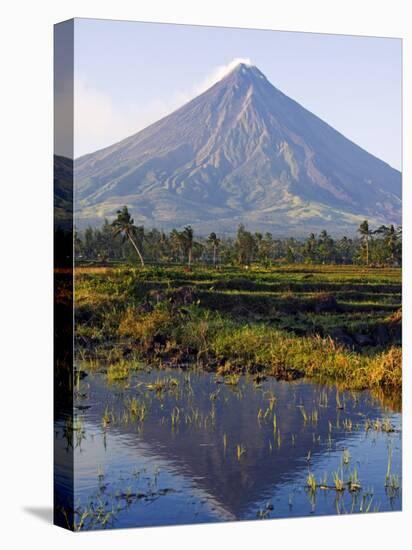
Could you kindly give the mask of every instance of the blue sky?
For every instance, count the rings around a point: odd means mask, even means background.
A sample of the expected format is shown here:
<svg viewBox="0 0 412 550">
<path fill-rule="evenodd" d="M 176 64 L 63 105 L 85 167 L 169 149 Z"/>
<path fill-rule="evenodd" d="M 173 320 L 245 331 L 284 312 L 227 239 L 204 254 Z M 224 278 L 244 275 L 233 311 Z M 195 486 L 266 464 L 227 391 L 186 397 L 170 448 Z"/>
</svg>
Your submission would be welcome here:
<svg viewBox="0 0 412 550">
<path fill-rule="evenodd" d="M 141 129 L 177 108 L 212 84 L 223 74 L 226 65 L 236 58 L 247 58 L 262 71 L 274 85 L 371 153 L 386 161 L 395 168 L 401 169 L 401 41 L 397 39 L 206 27 L 84 19 L 76 19 L 75 28 L 75 157 L 115 142 Z"/>
</svg>

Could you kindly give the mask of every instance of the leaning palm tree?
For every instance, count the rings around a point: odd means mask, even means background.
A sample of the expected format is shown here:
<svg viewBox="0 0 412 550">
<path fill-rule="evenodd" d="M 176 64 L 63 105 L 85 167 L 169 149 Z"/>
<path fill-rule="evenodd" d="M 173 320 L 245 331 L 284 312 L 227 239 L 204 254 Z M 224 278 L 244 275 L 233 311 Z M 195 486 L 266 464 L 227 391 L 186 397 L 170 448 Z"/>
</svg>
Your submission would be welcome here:
<svg viewBox="0 0 412 550">
<path fill-rule="evenodd" d="M 117 211 L 117 218 L 112 222 L 113 234 L 115 238 L 118 234 L 123 236 L 123 243 L 128 239 L 136 251 L 139 257 L 142 266 L 144 266 L 144 262 L 143 257 L 137 244 L 136 240 L 140 239 L 141 241 L 143 234 L 143 228 L 134 225 L 134 221 L 129 212 L 127 206 L 124 206 L 122 209 Z"/>
<path fill-rule="evenodd" d="M 217 236 L 215 232 L 212 232 L 207 239 L 209 244 L 211 244 L 211 245 L 213 249 L 213 263 L 214 267 L 216 267 L 217 257 L 217 250 L 220 244 L 220 240 Z"/>
</svg>

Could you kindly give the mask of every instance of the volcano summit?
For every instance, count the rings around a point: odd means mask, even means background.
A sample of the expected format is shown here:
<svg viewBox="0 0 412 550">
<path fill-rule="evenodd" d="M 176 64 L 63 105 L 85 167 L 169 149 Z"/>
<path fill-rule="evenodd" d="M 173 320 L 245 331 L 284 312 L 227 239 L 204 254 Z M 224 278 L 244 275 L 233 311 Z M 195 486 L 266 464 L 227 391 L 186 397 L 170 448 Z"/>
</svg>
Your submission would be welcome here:
<svg viewBox="0 0 412 550">
<path fill-rule="evenodd" d="M 401 224 L 401 173 L 355 144 L 273 86 L 258 68 L 240 63 L 226 76 L 206 91 L 174 112 L 139 132 L 113 145 L 75 160 L 76 223 L 79 227 L 101 223 L 105 217 L 111 219 L 120 207 L 127 204 L 137 224 L 167 229 L 191 224 L 197 233 L 206 234 L 211 231 L 235 233 L 240 222 L 252 230 L 270 231 L 279 236 L 301 235 L 326 229 L 334 233 L 354 233 L 361 220 L 368 219 L 372 225 Z"/>
</svg>

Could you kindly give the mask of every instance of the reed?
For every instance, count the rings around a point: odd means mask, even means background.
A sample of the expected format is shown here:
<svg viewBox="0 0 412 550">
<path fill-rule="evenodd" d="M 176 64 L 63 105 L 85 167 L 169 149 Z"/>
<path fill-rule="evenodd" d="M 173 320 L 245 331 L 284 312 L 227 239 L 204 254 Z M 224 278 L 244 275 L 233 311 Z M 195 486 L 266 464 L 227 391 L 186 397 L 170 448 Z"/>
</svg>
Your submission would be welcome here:
<svg viewBox="0 0 412 550">
<path fill-rule="evenodd" d="M 333 481 L 335 490 L 339 492 L 343 492 L 345 488 L 345 485 L 343 476 L 343 472 L 335 471 L 333 474 Z"/>
<path fill-rule="evenodd" d="M 310 472 L 309 472 L 307 477 L 307 481 L 306 481 L 308 489 L 313 492 L 316 492 L 317 485 L 315 476 Z"/>
</svg>

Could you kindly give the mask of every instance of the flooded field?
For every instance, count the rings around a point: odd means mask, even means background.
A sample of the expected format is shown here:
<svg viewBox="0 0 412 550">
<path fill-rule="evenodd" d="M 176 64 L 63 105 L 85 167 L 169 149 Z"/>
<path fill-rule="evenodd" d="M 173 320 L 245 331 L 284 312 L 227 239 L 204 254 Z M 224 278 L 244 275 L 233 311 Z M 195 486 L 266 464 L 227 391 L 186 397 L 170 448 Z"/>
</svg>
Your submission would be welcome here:
<svg viewBox="0 0 412 550">
<path fill-rule="evenodd" d="M 139 369 L 116 375 L 99 368 L 78 377 L 75 395 L 75 419 L 73 423 L 62 415 L 56 424 L 56 452 L 64 463 L 64 455 L 74 452 L 74 464 L 69 461 L 55 472 L 60 495 L 59 514 L 66 515 L 65 498 L 74 493 L 76 530 L 177 524 L 398 510 L 401 510 L 401 413 L 368 391 L 350 392 L 300 379 L 294 383 L 257 375 L 232 375 L 224 377 L 194 369 L 152 369 L 141 365 Z M 69 479 L 74 470 L 74 488 Z"/>
</svg>

